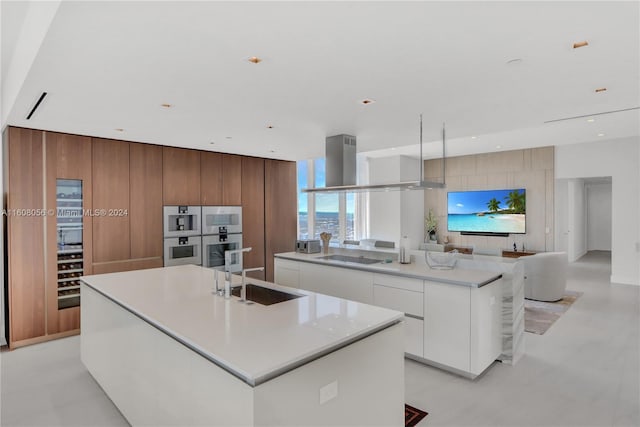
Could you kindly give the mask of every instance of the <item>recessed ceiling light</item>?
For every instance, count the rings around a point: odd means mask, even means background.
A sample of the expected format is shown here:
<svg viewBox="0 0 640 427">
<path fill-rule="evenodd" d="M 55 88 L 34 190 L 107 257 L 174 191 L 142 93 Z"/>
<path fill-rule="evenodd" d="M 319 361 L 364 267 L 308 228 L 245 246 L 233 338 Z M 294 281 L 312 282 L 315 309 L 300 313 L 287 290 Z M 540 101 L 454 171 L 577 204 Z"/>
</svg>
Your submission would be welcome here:
<svg viewBox="0 0 640 427">
<path fill-rule="evenodd" d="M 599 88 L 595 89 L 595 92 L 598 93 L 607 91 L 607 88 L 601 87 L 603 88 Z"/>
<path fill-rule="evenodd" d="M 471 136 L 471 139 L 477 139 L 477 136 Z"/>
<path fill-rule="evenodd" d="M 585 41 L 576 42 L 573 44 L 573 48 L 575 49 L 583 47 L 588 46 L 589 43 L 585 40 Z"/>
<path fill-rule="evenodd" d="M 375 103 L 376 101 L 372 99 L 367 98 L 360 101 L 360 103 L 364 105 L 369 105 Z"/>
<path fill-rule="evenodd" d="M 586 121 L 590 123 L 595 122 L 595 119 L 593 118 L 588 118 Z"/>
<path fill-rule="evenodd" d="M 391 150 L 396 150 L 396 147 L 392 147 Z"/>
<path fill-rule="evenodd" d="M 115 131 L 122 132 L 125 130 L 122 128 L 115 128 Z"/>
<path fill-rule="evenodd" d="M 506 64 L 516 64 L 522 62 L 522 59 L 520 58 L 514 58 L 507 61 Z"/>
<path fill-rule="evenodd" d="M 262 59 L 256 56 L 253 56 L 248 58 L 248 62 L 255 64 L 262 62 Z"/>
<path fill-rule="evenodd" d="M 166 108 L 171 108 L 172 106 L 172 104 L 164 103 L 160 105 L 163 107 Z"/>
<path fill-rule="evenodd" d="M 499 149 L 503 147 L 500 145 L 496 145 L 496 149 Z"/>
<path fill-rule="evenodd" d="M 606 135 L 603 133 L 598 133 L 597 136 L 602 137 Z"/>
<path fill-rule="evenodd" d="M 210 143 L 211 145 L 215 144 L 215 142 L 211 141 Z"/>
</svg>

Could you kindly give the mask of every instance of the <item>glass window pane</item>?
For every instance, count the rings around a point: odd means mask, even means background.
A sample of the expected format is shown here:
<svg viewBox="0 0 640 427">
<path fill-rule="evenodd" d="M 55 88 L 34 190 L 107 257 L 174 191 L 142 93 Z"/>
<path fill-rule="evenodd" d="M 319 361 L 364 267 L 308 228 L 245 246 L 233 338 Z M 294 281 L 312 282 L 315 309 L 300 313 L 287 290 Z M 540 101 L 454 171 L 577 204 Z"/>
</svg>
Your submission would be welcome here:
<svg viewBox="0 0 640 427">
<path fill-rule="evenodd" d="M 345 235 L 345 239 L 350 240 L 355 240 L 355 201 L 356 195 L 352 193 L 348 193 L 346 196 L 346 214 Z"/>
<path fill-rule="evenodd" d="M 325 164 L 325 158 L 319 158 L 314 160 L 315 182 L 315 187 L 323 187 L 326 185 L 325 172 L 326 169 Z"/>
<path fill-rule="evenodd" d="M 339 206 L 339 194 L 316 194 L 316 203 L 315 220 L 316 238 L 319 238 L 320 232 L 327 232 L 332 234 L 331 241 L 336 243 L 340 242 Z"/>
<path fill-rule="evenodd" d="M 308 220 L 308 197 L 307 193 L 300 192 L 302 188 L 308 188 L 309 184 L 308 175 L 308 160 L 297 161 L 298 208 L 298 235 L 300 239 L 309 239 Z"/>
<path fill-rule="evenodd" d="M 338 243 L 340 239 L 339 208 L 339 194 L 324 194 L 320 193 L 315 195 L 315 238 L 319 238 L 320 232 L 327 232 L 332 234 L 331 242 Z M 322 187 L 326 185 L 325 172 L 325 158 L 319 158 L 314 160 L 315 184 L 316 187 Z"/>
</svg>

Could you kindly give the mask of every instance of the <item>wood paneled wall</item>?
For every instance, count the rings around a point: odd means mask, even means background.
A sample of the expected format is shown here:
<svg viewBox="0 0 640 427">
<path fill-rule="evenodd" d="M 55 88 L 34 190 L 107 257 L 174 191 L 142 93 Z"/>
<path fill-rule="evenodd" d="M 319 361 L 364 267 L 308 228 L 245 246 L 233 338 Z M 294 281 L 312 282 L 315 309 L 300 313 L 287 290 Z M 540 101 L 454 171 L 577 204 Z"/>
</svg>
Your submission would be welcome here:
<svg viewBox="0 0 640 427">
<path fill-rule="evenodd" d="M 45 286 L 44 239 L 44 216 L 26 215 L 22 209 L 44 209 L 43 166 L 44 155 L 43 132 L 27 129 L 9 128 L 8 147 L 8 165 L 7 208 L 7 246 L 9 257 L 8 269 L 9 289 L 9 326 L 10 342 L 25 340 L 44 335 L 46 331 L 45 312 Z"/>
<path fill-rule="evenodd" d="M 276 160 L 265 160 L 265 247 L 267 264 L 265 267 L 266 281 L 274 281 L 274 254 L 278 253 L 294 251 L 297 234 L 297 203 L 296 180 L 296 163 Z"/>
<path fill-rule="evenodd" d="M 440 242 L 447 235 L 451 243 L 469 246 L 475 245 L 492 248 L 512 249 L 514 241 L 520 251 L 523 244 L 527 250 L 550 251 L 554 249 L 554 147 L 537 148 L 446 158 L 446 189 L 425 190 L 425 215 L 431 207 L 438 218 L 438 238 Z M 447 232 L 447 191 L 506 189 L 525 188 L 527 210 L 526 235 L 513 234 L 508 237 L 480 236 L 464 236 L 457 232 Z M 425 161 L 425 178 L 430 179 L 439 179 L 442 174 L 442 161 L 438 159 Z"/>
<path fill-rule="evenodd" d="M 273 280 L 273 253 L 294 251 L 297 227 L 296 163 L 291 162 L 177 148 L 10 127 L 6 139 L 7 208 L 12 209 L 30 209 L 57 210 L 56 186 L 58 178 L 83 180 L 83 209 L 94 214 L 83 216 L 84 275 L 158 267 L 163 266 L 163 205 L 243 205 L 243 246 L 253 249 L 243 257 L 246 268 L 265 266 L 265 272 L 250 273 L 255 278 Z M 75 307 L 58 310 L 57 219 L 55 215 L 8 215 L 8 231 L 10 342 L 12 348 L 79 332 L 80 308 Z"/>
<path fill-rule="evenodd" d="M 244 254 L 243 262 L 245 268 L 261 267 L 265 267 L 265 159 L 257 158 L 244 157 L 241 164 L 242 172 L 242 186 L 243 228 L 243 247 L 252 247 L 252 251 Z M 264 280 L 265 276 L 265 271 L 260 272 L 247 273 L 252 277 Z"/>
</svg>

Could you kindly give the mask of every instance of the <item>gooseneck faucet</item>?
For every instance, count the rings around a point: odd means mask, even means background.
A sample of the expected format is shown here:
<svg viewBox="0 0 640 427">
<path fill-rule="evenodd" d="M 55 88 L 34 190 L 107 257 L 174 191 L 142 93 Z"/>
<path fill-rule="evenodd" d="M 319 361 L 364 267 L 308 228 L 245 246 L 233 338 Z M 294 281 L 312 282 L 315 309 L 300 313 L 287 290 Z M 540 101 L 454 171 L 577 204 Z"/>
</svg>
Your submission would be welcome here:
<svg viewBox="0 0 640 427">
<path fill-rule="evenodd" d="M 243 302 L 247 303 L 246 294 L 246 274 L 247 272 L 258 271 L 264 271 L 264 267 L 258 267 L 254 268 L 251 268 L 243 269 L 242 272 L 241 293 L 239 302 Z"/>
<path fill-rule="evenodd" d="M 229 250 L 225 251 L 225 264 L 224 269 L 225 273 L 224 298 L 230 298 L 231 294 L 231 274 L 232 256 L 237 255 L 242 256 L 242 253 L 251 251 L 253 249 L 250 247 L 248 248 L 243 248 L 235 250 Z"/>
</svg>

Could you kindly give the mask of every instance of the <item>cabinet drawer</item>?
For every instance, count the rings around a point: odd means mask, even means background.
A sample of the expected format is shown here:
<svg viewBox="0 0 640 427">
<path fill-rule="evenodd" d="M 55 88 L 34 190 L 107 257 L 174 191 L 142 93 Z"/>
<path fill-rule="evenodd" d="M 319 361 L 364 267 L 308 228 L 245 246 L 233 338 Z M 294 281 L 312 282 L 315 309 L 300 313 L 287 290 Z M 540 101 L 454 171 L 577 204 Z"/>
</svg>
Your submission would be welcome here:
<svg viewBox="0 0 640 427">
<path fill-rule="evenodd" d="M 374 287 L 374 305 L 375 305 L 395 310 L 414 316 L 423 317 L 423 296 L 421 292 L 408 291 L 403 289 L 393 288 L 376 284 Z"/>
<path fill-rule="evenodd" d="M 275 258 L 275 264 L 280 267 L 292 270 L 294 270 L 298 271 L 300 263 L 299 262 L 281 258 Z"/>
<path fill-rule="evenodd" d="M 384 274 L 374 274 L 374 284 L 381 285 L 393 288 L 403 289 L 409 291 L 418 292 L 422 293 L 424 291 L 423 286 L 423 281 L 419 279 L 415 279 L 390 275 Z"/>
</svg>

